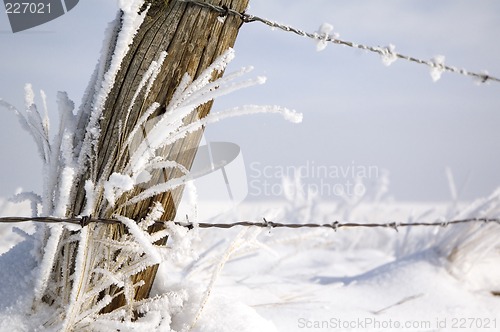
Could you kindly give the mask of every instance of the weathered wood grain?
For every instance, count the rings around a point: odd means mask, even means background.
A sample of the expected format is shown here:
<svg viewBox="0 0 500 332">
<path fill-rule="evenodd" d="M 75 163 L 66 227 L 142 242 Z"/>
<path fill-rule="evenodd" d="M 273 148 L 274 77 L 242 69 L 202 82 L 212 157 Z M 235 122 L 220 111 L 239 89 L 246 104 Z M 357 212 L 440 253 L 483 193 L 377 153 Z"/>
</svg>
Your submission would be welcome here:
<svg viewBox="0 0 500 332">
<path fill-rule="evenodd" d="M 120 155 L 121 146 L 140 117 L 153 102 L 161 103 L 160 113 L 164 111 L 183 75 L 188 73 L 195 78 L 235 42 L 241 23 L 240 18 L 229 16 L 223 23 L 219 21 L 217 13 L 194 5 L 171 0 L 153 0 L 148 2 L 151 7 L 130 48 L 122 63 L 116 78 L 116 82 L 106 101 L 103 115 L 100 121 L 101 134 L 98 144 L 97 157 L 94 165 L 89 165 L 90 171 L 80 178 L 73 194 L 74 200 L 67 214 L 75 216 L 82 212 L 85 202 L 84 182 L 90 178 L 95 183 L 105 180 L 114 172 L 122 172 L 129 158 L 127 149 Z M 171 220 L 175 217 L 176 209 L 182 195 L 182 188 L 145 200 L 121 210 L 109 209 L 101 194 L 97 199 L 97 209 L 93 212 L 92 216 L 109 218 L 114 213 L 119 213 L 132 219 L 139 220 L 147 215 L 154 202 L 159 201 L 164 206 L 165 212 L 161 219 Z M 200 130 L 163 149 L 162 153 L 171 160 L 175 160 L 189 169 L 191 165 L 202 134 Z M 125 112 L 131 105 L 131 100 L 142 78 L 152 61 L 157 60 L 162 51 L 167 51 L 168 55 L 148 97 L 140 94 L 128 117 Z M 122 225 L 99 225 L 91 228 L 91 235 L 96 245 L 93 250 L 100 250 L 97 239 L 108 238 L 117 239 L 125 230 Z M 148 297 L 157 271 L 157 266 L 148 269 L 135 276 L 135 281 L 144 280 L 145 284 L 136 289 L 135 299 L 142 299 Z M 245 11 L 249 0 L 211 0 L 216 5 L 225 5 L 240 11 Z M 206 116 L 210 111 L 212 101 L 199 107 L 197 111 L 187 122 Z M 125 304 L 123 297 L 117 297 L 103 312 L 109 312 Z M 178 170 L 170 169 L 155 175 L 170 179 L 180 175 Z M 76 244 L 63 245 L 62 251 L 76 250 Z M 54 266 L 54 278 L 59 279 L 60 266 Z M 111 287 L 106 293 L 112 294 L 121 290 Z M 105 263 L 92 260 L 94 266 Z M 106 294 L 100 294 L 100 298 Z"/>
</svg>

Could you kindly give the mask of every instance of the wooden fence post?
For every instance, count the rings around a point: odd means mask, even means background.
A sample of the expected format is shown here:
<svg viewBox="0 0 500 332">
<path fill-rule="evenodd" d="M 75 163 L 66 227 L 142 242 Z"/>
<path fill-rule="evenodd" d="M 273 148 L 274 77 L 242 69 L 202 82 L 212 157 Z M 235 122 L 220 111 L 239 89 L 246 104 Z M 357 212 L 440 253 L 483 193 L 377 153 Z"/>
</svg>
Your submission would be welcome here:
<svg viewBox="0 0 500 332">
<path fill-rule="evenodd" d="M 120 145 L 129 134 L 138 120 L 153 102 L 158 102 L 161 106 L 156 115 L 161 114 L 170 100 L 183 75 L 187 73 L 195 78 L 219 56 L 233 45 L 242 22 L 240 18 L 229 15 L 223 20 L 219 19 L 220 14 L 215 11 L 192 4 L 174 0 L 146 0 L 144 4 L 150 6 L 145 18 L 121 64 L 111 91 L 106 100 L 104 111 L 99 123 L 101 133 L 97 147 L 97 159 L 93 170 L 80 178 L 73 194 L 74 200 L 68 211 L 69 215 L 76 216 L 82 213 L 85 202 L 84 182 L 89 179 L 96 183 L 100 180 L 107 179 L 113 172 L 122 172 L 129 157 L 127 153 L 119 155 Z M 162 202 L 165 212 L 161 219 L 173 221 L 182 193 L 182 187 L 126 207 L 126 210 L 105 212 L 102 195 L 97 198 L 97 207 L 91 216 L 110 218 L 112 213 L 117 213 L 134 220 L 139 220 L 147 215 L 154 202 Z M 163 156 L 175 161 L 190 169 L 202 134 L 201 130 L 189 135 L 164 149 Z M 132 98 L 151 62 L 157 60 L 165 50 L 168 54 L 148 96 L 140 93 L 133 106 Z M 144 280 L 143 285 L 135 289 L 135 300 L 148 298 L 157 270 L 157 265 L 135 275 L 135 281 Z M 101 238 L 117 239 L 126 231 L 123 225 L 99 225 L 99 231 L 91 234 L 94 240 Z M 223 6 L 242 12 L 246 9 L 249 0 L 206 0 L 214 5 Z M 210 112 L 212 101 L 199 107 L 191 119 L 184 120 L 188 122 L 204 117 Z M 124 305 L 126 299 L 122 296 L 117 296 L 102 312 L 110 312 Z M 55 262 L 50 282 L 59 283 L 62 265 Z M 164 170 L 162 176 L 167 179 L 179 176 L 178 170 Z M 61 250 L 76 250 L 76 244 L 62 245 Z M 120 291 L 117 287 L 110 287 L 106 295 L 113 295 Z M 53 301 L 54 294 L 46 294 L 44 298 L 47 303 Z M 124 110 L 132 107 L 132 111 L 127 117 Z M 212 77 L 222 76 L 222 71 Z M 93 262 L 97 265 L 103 262 Z"/>
</svg>

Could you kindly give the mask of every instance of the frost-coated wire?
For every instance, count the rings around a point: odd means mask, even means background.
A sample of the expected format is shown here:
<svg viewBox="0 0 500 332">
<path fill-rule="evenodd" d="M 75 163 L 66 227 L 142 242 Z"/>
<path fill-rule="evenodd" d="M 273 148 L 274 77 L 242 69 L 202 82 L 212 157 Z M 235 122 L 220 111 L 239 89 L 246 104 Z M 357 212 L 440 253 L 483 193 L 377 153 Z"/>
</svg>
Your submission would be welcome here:
<svg viewBox="0 0 500 332">
<path fill-rule="evenodd" d="M 193 223 L 189 221 L 184 222 L 162 221 L 156 221 L 151 224 L 163 225 L 170 223 L 191 229 L 195 227 L 202 229 L 211 228 L 228 229 L 239 226 L 246 227 L 252 227 L 252 226 L 272 229 L 275 228 L 287 228 L 291 229 L 308 228 L 328 228 L 336 230 L 343 228 L 389 228 L 397 231 L 401 227 L 411 227 L 415 226 L 432 227 L 445 227 L 452 225 L 470 223 L 482 223 L 484 224 L 495 223 L 500 225 L 500 218 L 485 218 L 472 218 L 456 220 L 429 222 L 406 222 L 400 223 L 396 222 L 376 223 L 343 222 L 335 221 L 328 223 L 306 223 L 302 224 L 282 223 L 269 221 L 264 218 L 260 221 L 239 221 L 231 223 Z M 120 220 L 114 219 L 94 218 L 87 216 L 82 217 L 66 218 L 44 217 L 0 217 L 0 223 L 18 223 L 31 221 L 45 223 L 67 223 L 84 227 L 91 223 L 114 224 L 118 224 L 122 223 Z"/>
<path fill-rule="evenodd" d="M 294 27 L 256 16 L 243 12 L 239 12 L 226 6 L 219 6 L 200 0 L 178 0 L 176 1 L 192 4 L 218 12 L 223 17 L 230 15 L 240 18 L 243 23 L 258 22 L 266 25 L 272 28 L 276 28 L 284 31 L 293 33 L 300 36 L 305 37 L 321 42 L 327 42 L 346 46 L 367 51 L 378 54 L 384 57 L 389 56 L 405 60 L 411 62 L 427 66 L 433 69 L 443 72 L 443 71 L 455 73 L 476 78 L 482 83 L 490 81 L 500 82 L 500 78 L 495 77 L 485 73 L 478 73 L 469 71 L 465 69 L 447 65 L 440 61 L 432 60 L 425 60 L 395 52 L 392 47 L 385 47 L 369 46 L 339 39 L 334 35 L 308 32 Z"/>
</svg>

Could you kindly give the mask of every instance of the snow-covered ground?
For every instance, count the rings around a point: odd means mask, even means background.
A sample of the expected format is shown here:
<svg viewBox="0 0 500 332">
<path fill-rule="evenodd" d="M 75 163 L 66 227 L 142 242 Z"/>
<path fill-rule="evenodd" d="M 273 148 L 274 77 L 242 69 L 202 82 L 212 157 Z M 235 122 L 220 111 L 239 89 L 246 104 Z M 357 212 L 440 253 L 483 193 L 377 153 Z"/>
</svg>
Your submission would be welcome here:
<svg viewBox="0 0 500 332">
<path fill-rule="evenodd" d="M 217 229 L 194 229 L 189 248 L 170 240 L 171 250 L 179 253 L 172 262 L 162 265 L 153 292 L 160 294 L 167 291 L 184 299 L 184 306 L 173 315 L 171 328 L 177 332 L 192 327 L 192 331 L 389 331 L 498 331 L 500 327 L 500 298 L 492 293 L 500 290 L 500 272 L 498 251 L 489 251 L 487 255 L 471 246 L 465 246 L 459 260 L 451 262 L 447 259 L 445 242 L 457 237 L 455 233 L 467 231 L 463 225 L 446 227 L 394 229 L 341 229 L 337 231 L 326 229 L 280 229 L 234 228 L 229 230 Z M 227 214 L 216 217 L 213 221 L 259 220 L 264 217 L 269 220 L 296 223 L 340 220 L 364 222 L 387 221 L 433 221 L 451 214 L 448 204 L 431 204 L 384 202 L 366 202 L 349 208 L 335 203 L 298 199 L 290 201 L 247 202 Z M 22 243 L 0 257 L 0 331 L 29 331 L 35 329 L 22 311 L 30 305 L 23 300 L 32 288 L 28 247 Z M 10 226 L 1 225 L 1 251 L 5 252 L 21 238 L 11 233 Z M 28 207 L 2 204 L 2 215 L 22 214 Z M 459 204 L 454 211 L 465 211 L 468 204 Z M 498 231 L 498 225 L 491 225 L 493 230 Z"/>
</svg>

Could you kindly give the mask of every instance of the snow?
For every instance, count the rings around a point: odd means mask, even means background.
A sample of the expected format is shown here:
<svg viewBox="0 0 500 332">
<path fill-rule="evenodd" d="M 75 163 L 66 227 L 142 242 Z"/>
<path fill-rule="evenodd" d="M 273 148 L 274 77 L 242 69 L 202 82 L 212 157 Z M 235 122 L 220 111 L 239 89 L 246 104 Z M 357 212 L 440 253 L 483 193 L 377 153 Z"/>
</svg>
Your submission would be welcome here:
<svg viewBox="0 0 500 332">
<path fill-rule="evenodd" d="M 261 238 L 278 256 L 274 257 L 262 250 L 242 253 L 227 263 L 223 274 L 215 291 L 238 300 L 242 299 L 264 317 L 273 321 L 280 331 L 300 331 L 300 319 L 311 321 L 322 321 L 336 318 L 344 320 L 362 318 L 408 321 L 429 320 L 433 322 L 438 318 L 469 317 L 486 317 L 495 318 L 500 302 L 490 294 L 484 284 L 471 286 L 476 280 L 464 274 L 457 278 L 447 271 L 442 257 L 431 249 L 416 250 L 400 257 L 391 246 L 404 239 L 406 231 L 398 233 L 392 230 L 362 232 L 353 230 L 338 232 L 328 231 L 283 231 L 273 230 L 274 235 L 270 239 Z M 392 210 L 398 205 L 379 207 L 378 218 L 397 218 Z M 427 232 L 414 229 L 412 237 L 424 241 L 429 236 Z M 494 269 L 488 278 L 490 290 L 498 286 L 498 281 L 493 288 L 492 283 L 498 274 L 498 269 Z M 375 218 L 373 213 L 377 206 L 364 206 L 362 214 Z M 316 218 L 333 217 L 325 211 Z M 251 210 L 260 208 L 256 205 L 247 207 L 245 215 Z M 213 234 L 203 234 L 208 240 L 216 231 L 208 231 Z M 399 305 L 394 305 L 405 299 L 409 300 Z M 407 246 L 413 247 L 409 239 Z M 476 266 L 477 271 L 485 267 Z M 369 328 L 365 330 L 385 330 Z M 320 331 L 334 330 L 325 328 Z"/>
<path fill-rule="evenodd" d="M 2 280 L 0 291 L 0 331 L 31 331 L 27 324 L 27 318 L 19 312 L 28 312 L 30 308 L 33 295 L 34 280 L 32 272 L 36 265 L 36 260 L 29 254 L 33 247 L 33 242 L 25 241 L 19 244 L 10 251 L 8 255 L 0 255 L 0 273 Z M 5 250 L 5 245 L 2 240 L 2 252 Z M 13 236 L 9 234 L 7 238 Z M 2 239 L 6 239 L 5 234 Z"/>
<path fill-rule="evenodd" d="M 200 332 L 229 332 L 238 331 L 242 332 L 263 331 L 269 332 L 278 331 L 272 322 L 261 317 L 256 310 L 230 296 L 219 296 L 214 297 L 213 304 L 209 306 L 203 316 L 194 327 L 191 331 Z"/>
<path fill-rule="evenodd" d="M 196 228 L 190 231 L 183 227 L 169 225 L 168 261 L 162 264 L 152 292 L 159 298 L 142 309 L 148 311 L 167 310 L 171 320 L 160 319 L 167 313 L 149 315 L 134 327 L 128 324 L 99 319 L 94 327 L 106 332 L 114 324 L 124 330 L 143 327 L 153 330 L 161 324 L 163 331 L 212 331 L 386 331 L 388 326 L 412 325 L 407 331 L 450 331 L 454 320 L 462 318 L 476 318 L 479 324 L 496 319 L 500 306 L 500 300 L 490 292 L 500 290 L 500 270 L 497 265 L 498 252 L 479 247 L 483 255 L 474 255 L 475 247 L 464 248 L 468 265 L 450 263 L 441 250 L 456 231 L 465 234 L 459 241 L 467 241 L 467 233 L 461 227 L 400 229 L 398 233 L 392 229 L 294 230 L 270 229 L 271 237 L 265 229 L 239 228 L 229 230 Z M 7 253 L 0 256 L 0 331 L 31 331 L 37 327 L 44 315 L 28 318 L 36 277 L 33 271 L 36 261 L 30 253 L 34 243 L 28 239 L 21 242 Z M 314 201 L 297 191 L 293 201 L 246 202 L 233 211 L 215 218 L 213 222 L 265 218 L 274 221 L 301 222 L 307 219 L 319 221 L 336 218 L 343 212 L 331 202 Z M 431 209 L 425 218 L 440 218 L 450 207 L 446 204 L 380 202 L 362 202 L 350 211 L 350 218 L 369 221 L 402 220 L 413 214 L 418 216 Z M 472 205 L 461 203 L 457 205 L 458 215 L 486 207 L 497 196 L 493 195 Z M 2 246 L 16 235 L 2 232 Z M 29 211 L 29 204 L 18 206 L 19 212 Z M 499 226 L 493 225 L 489 233 L 496 234 Z M 138 227 L 133 236 L 142 236 Z M 497 237 L 492 236 L 494 246 L 498 245 Z M 12 214 L 14 204 L 10 203 L 9 208 Z M 461 331 L 476 331 L 473 327 Z"/>
</svg>

